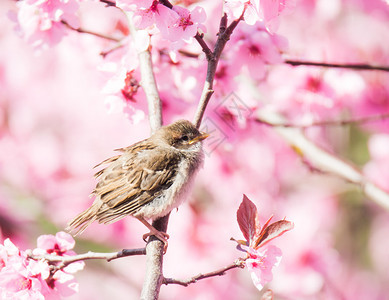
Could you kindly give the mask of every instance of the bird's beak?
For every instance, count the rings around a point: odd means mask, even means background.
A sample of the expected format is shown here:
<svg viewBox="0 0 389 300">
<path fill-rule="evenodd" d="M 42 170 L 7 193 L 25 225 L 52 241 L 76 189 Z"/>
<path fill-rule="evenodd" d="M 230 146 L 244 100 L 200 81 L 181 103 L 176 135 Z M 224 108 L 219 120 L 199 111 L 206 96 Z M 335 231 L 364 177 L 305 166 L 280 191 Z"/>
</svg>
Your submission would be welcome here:
<svg viewBox="0 0 389 300">
<path fill-rule="evenodd" d="M 208 136 L 209 138 L 209 134 L 205 132 L 200 132 L 200 135 L 189 141 L 188 144 L 191 145 L 198 142 L 203 140 L 207 138 Z"/>
</svg>

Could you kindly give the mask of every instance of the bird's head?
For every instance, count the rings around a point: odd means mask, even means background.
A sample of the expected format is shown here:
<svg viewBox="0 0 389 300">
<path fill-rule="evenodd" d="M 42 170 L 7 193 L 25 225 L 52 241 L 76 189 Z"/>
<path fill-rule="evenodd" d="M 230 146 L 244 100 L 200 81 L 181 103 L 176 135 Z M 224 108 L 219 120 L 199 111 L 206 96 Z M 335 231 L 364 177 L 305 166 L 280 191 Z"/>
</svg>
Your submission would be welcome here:
<svg viewBox="0 0 389 300">
<path fill-rule="evenodd" d="M 186 120 L 180 120 L 168 125 L 160 128 L 155 134 L 159 139 L 168 144 L 168 145 L 180 150 L 184 150 L 199 149 L 200 142 L 205 139 L 210 135 L 204 132 L 200 132 L 192 123 Z"/>
</svg>

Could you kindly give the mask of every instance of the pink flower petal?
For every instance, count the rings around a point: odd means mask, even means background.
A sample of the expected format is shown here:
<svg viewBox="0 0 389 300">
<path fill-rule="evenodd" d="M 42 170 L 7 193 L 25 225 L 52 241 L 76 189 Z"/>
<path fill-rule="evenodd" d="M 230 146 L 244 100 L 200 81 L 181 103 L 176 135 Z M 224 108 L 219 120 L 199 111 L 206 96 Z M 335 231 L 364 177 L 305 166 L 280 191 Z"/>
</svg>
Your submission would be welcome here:
<svg viewBox="0 0 389 300">
<path fill-rule="evenodd" d="M 273 279 L 272 270 L 274 266 L 278 266 L 282 257 L 282 251 L 277 247 L 273 246 L 269 246 L 261 251 L 252 249 L 248 252 L 251 257 L 245 261 L 246 265 L 251 275 L 254 284 L 258 290 L 262 290 L 264 285 L 269 282 Z"/>
</svg>

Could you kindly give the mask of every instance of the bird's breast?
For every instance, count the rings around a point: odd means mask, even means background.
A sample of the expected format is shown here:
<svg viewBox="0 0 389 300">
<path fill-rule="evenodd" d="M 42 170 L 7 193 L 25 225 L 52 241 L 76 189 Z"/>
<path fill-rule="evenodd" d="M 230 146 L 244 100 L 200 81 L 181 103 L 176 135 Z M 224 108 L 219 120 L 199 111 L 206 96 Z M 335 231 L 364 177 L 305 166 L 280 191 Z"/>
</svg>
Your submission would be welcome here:
<svg viewBox="0 0 389 300">
<path fill-rule="evenodd" d="M 175 208 L 177 208 L 185 199 L 192 185 L 195 176 L 199 168 L 203 162 L 203 154 L 201 151 L 190 157 L 186 157 L 185 159 L 181 159 L 177 166 L 177 171 L 175 174 L 172 185 L 161 193 L 161 194 L 146 205 L 141 208 L 137 214 L 149 219 L 153 220 L 166 215 Z"/>
</svg>

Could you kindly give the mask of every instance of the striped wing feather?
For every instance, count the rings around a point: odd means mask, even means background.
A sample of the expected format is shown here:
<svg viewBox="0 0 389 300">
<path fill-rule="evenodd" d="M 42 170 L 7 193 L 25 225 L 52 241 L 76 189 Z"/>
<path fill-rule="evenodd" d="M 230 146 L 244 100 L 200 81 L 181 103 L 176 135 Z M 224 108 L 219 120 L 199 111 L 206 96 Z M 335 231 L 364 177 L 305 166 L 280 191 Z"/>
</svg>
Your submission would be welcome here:
<svg viewBox="0 0 389 300">
<path fill-rule="evenodd" d="M 69 228 L 72 229 L 79 227 L 78 233 L 82 232 L 89 225 L 96 220 L 100 223 L 112 223 L 130 214 L 135 214 L 145 205 L 163 193 L 164 190 L 171 186 L 176 175 L 176 167 L 180 159 L 177 154 L 160 147 L 151 147 L 144 141 L 130 147 L 119 150 L 124 152 L 120 155 L 107 159 L 98 165 L 109 163 L 107 167 L 97 172 L 95 176 L 100 179 L 92 193 L 96 198 L 92 206 L 82 213 L 69 223 Z"/>
</svg>

